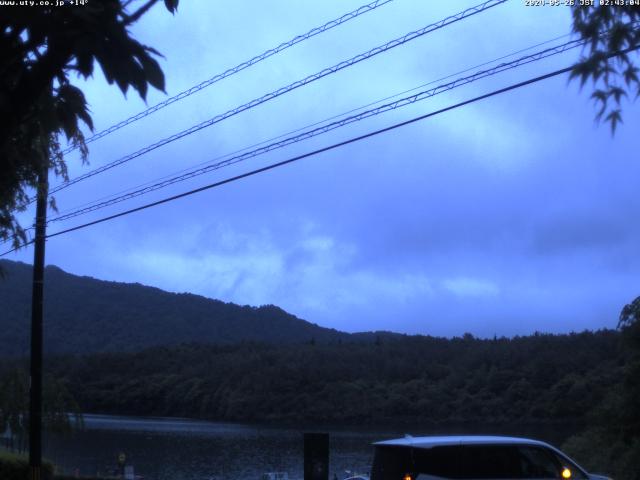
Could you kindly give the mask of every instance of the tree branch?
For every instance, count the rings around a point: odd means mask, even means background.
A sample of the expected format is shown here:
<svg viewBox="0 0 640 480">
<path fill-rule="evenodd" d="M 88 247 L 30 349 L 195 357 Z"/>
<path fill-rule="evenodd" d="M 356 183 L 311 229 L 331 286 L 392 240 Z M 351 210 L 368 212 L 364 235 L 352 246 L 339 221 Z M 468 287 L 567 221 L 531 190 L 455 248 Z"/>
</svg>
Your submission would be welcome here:
<svg viewBox="0 0 640 480">
<path fill-rule="evenodd" d="M 123 11 L 124 25 L 130 25 L 134 23 L 152 7 L 156 4 L 158 0 L 150 0 L 135 12 L 131 15 L 126 15 Z"/>
</svg>

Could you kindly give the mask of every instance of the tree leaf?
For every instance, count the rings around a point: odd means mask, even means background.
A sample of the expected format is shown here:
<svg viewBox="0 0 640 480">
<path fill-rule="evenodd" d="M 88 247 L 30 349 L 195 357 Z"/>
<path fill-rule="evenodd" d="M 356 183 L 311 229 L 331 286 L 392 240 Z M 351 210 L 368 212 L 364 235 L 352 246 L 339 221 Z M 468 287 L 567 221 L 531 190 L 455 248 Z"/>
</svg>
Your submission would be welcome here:
<svg viewBox="0 0 640 480">
<path fill-rule="evenodd" d="M 625 81 L 626 85 L 629 86 L 632 82 L 637 83 L 639 82 L 638 77 L 638 68 L 630 64 L 624 71 L 623 74 Z"/>
<path fill-rule="evenodd" d="M 604 104 L 606 104 L 608 96 L 606 92 L 600 89 L 596 89 L 591 95 L 591 98 Z"/>
<path fill-rule="evenodd" d="M 615 86 L 610 88 L 609 92 L 609 96 L 613 96 L 615 101 L 619 106 L 620 102 L 620 101 L 623 96 L 625 97 L 627 96 L 627 92 L 620 87 Z"/>
<path fill-rule="evenodd" d="M 619 109 L 615 109 L 610 112 L 604 120 L 609 122 L 611 126 L 612 135 L 614 135 L 618 124 L 623 122 L 622 121 L 621 110 Z"/>
<path fill-rule="evenodd" d="M 161 91 L 165 92 L 165 78 L 163 72 L 158 63 L 158 62 L 145 52 L 137 57 L 143 67 L 146 79 L 152 86 Z"/>
<path fill-rule="evenodd" d="M 177 10 L 179 2 L 179 0 L 164 0 L 165 5 L 168 11 L 174 14 Z"/>
</svg>

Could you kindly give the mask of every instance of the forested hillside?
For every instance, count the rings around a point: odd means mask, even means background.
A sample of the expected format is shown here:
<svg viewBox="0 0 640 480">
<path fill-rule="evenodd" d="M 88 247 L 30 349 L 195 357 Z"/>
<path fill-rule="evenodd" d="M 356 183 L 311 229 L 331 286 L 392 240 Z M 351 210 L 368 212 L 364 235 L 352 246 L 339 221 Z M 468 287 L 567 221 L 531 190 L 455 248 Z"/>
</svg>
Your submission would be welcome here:
<svg viewBox="0 0 640 480">
<path fill-rule="evenodd" d="M 433 423 L 460 422 L 584 422 L 587 414 L 621 378 L 622 362 L 618 346 L 620 333 L 609 331 L 566 335 L 539 335 L 510 339 L 481 340 L 468 336 L 449 340 L 429 337 L 406 337 L 370 343 L 352 343 L 279 345 L 247 344 L 228 346 L 183 345 L 169 348 L 155 348 L 132 354 L 104 354 L 81 357 L 58 357 L 49 361 L 49 367 L 56 377 L 63 378 L 85 412 L 194 417 L 219 420 L 245 421 L 379 423 L 388 420 Z"/>
<path fill-rule="evenodd" d="M 310 341 L 324 342 L 349 338 L 348 334 L 316 325 L 300 319 L 273 305 L 258 307 L 240 306 L 186 293 L 177 294 L 142 285 L 103 281 L 88 277 L 81 277 L 69 274 L 54 266 L 50 266 L 46 268 L 45 299 L 45 350 L 50 353 L 82 353 L 132 351 L 159 345 L 173 345 L 185 342 L 218 343 L 233 343 L 241 341 L 254 341 L 278 343 Z M 0 260 L 0 269 L 4 274 L 0 279 L 0 356 L 22 356 L 28 353 L 31 303 L 30 304 L 32 266 L 23 263 Z"/>
</svg>

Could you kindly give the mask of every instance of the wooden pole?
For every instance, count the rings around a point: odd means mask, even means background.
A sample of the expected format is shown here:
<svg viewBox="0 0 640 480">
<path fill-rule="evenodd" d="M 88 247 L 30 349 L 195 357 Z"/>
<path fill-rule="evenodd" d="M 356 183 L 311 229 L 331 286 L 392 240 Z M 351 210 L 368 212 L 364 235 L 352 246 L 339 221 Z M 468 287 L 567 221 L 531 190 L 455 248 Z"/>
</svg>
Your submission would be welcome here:
<svg viewBox="0 0 640 480">
<path fill-rule="evenodd" d="M 48 191 L 48 165 L 44 165 L 39 175 L 37 194 L 34 255 L 32 299 L 31 336 L 30 363 L 30 399 L 29 422 L 29 464 L 30 480 L 41 480 L 42 452 L 42 387 L 43 343 L 43 303 L 46 226 Z"/>
</svg>

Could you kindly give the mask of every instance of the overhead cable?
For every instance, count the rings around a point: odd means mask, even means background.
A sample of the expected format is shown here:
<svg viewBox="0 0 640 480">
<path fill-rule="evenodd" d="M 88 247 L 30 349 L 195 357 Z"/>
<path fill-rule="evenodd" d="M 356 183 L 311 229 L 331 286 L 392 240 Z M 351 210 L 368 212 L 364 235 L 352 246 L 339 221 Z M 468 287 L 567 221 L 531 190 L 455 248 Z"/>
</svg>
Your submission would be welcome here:
<svg viewBox="0 0 640 480">
<path fill-rule="evenodd" d="M 299 43 L 319 34 L 327 31 L 393 1 L 394 0 L 376 0 L 317 27 L 312 29 L 260 54 L 206 80 L 132 116 L 94 134 L 85 140 L 85 145 L 108 135 L 134 122 L 152 114 L 207 87 L 223 79 L 231 76 L 256 64 Z M 71 146 L 62 152 L 65 154 L 69 153 L 78 147 Z"/>
<path fill-rule="evenodd" d="M 584 44 L 583 40 L 574 40 L 558 46 L 550 48 L 516 59 L 456 80 L 377 107 L 301 133 L 213 164 L 193 170 L 115 197 L 50 219 L 48 223 L 62 221 L 98 210 L 151 192 L 249 159 L 299 142 L 383 113 L 404 107 L 487 77 L 559 54 Z"/>
<path fill-rule="evenodd" d="M 573 65 L 514 84 L 449 106 L 402 122 L 355 137 L 278 162 L 241 174 L 194 189 L 140 206 L 53 233 L 47 235 L 46 238 L 51 238 L 69 233 L 125 216 L 205 191 L 293 163 L 301 160 L 382 134 L 470 104 L 535 83 L 570 72 L 574 67 Z M 0 257 L 8 254 L 34 242 L 30 241 L 20 246 L 4 252 Z"/>
<path fill-rule="evenodd" d="M 262 96 L 242 105 L 182 131 L 160 140 L 137 151 L 70 180 L 55 187 L 50 190 L 50 195 L 67 188 L 81 181 L 99 174 L 130 161 L 163 146 L 227 119 L 242 112 L 274 99 L 284 94 L 313 82 L 317 80 L 351 66 L 432 32 L 506 2 L 508 0 L 488 0 L 480 4 L 448 17 L 379 46 L 306 77 Z"/>
</svg>

